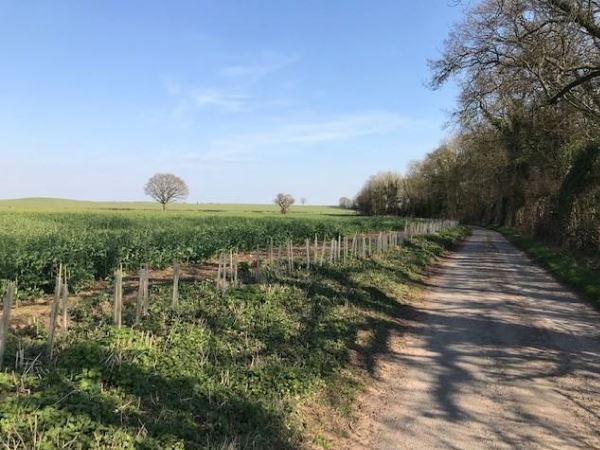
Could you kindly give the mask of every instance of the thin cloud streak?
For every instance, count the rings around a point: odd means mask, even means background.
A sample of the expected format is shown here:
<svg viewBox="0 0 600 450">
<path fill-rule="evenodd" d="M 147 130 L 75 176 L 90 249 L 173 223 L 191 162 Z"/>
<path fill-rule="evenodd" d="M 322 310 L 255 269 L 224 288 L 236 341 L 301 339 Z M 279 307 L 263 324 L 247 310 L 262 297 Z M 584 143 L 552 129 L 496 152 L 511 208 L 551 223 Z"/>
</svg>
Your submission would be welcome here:
<svg viewBox="0 0 600 450">
<path fill-rule="evenodd" d="M 186 152 L 175 157 L 181 162 L 188 164 L 199 164 L 220 165 L 238 163 L 246 163 L 254 161 L 257 155 L 275 148 L 279 151 L 310 145 L 320 145 L 337 142 L 348 141 L 367 136 L 387 134 L 418 125 L 415 120 L 396 114 L 388 112 L 363 112 L 317 121 L 288 123 L 269 131 L 239 134 L 224 138 L 214 140 L 208 143 L 208 150 L 204 152 Z"/>
<path fill-rule="evenodd" d="M 184 153 L 177 156 L 178 163 L 186 165 L 192 165 L 206 167 L 216 167 L 231 164 L 251 163 L 251 153 L 237 150 L 213 150 L 201 153 L 188 152 Z"/>
<path fill-rule="evenodd" d="M 285 144 L 312 144 L 346 140 L 363 136 L 389 133 L 415 123 L 412 119 L 392 113 L 382 112 L 366 112 L 340 116 L 336 118 L 310 122 L 296 122 L 287 124 L 273 130 L 265 132 L 243 134 L 216 141 L 215 145 L 220 148 L 259 148 Z"/>
<path fill-rule="evenodd" d="M 193 90 L 188 93 L 189 98 L 193 101 L 194 104 L 200 107 L 207 107 L 214 106 L 230 112 L 238 112 L 244 109 L 252 98 L 251 96 L 243 93 L 222 91 L 214 89 L 199 89 L 197 90 Z"/>
<path fill-rule="evenodd" d="M 196 86 L 186 85 L 171 79 L 164 80 L 164 86 L 168 94 L 176 100 L 172 115 L 182 123 L 189 124 L 192 114 L 197 111 L 206 110 L 214 110 L 229 113 L 237 113 L 250 110 L 265 103 L 271 105 L 288 102 L 284 99 L 273 99 L 262 101 L 256 97 L 256 92 L 262 79 L 293 64 L 298 60 L 297 56 L 284 57 L 266 52 L 253 59 L 260 61 L 256 63 L 233 65 L 220 69 L 217 72 L 222 82 L 215 86 Z"/>
<path fill-rule="evenodd" d="M 229 78 L 245 78 L 255 82 L 268 75 L 281 70 L 295 63 L 300 59 L 296 56 L 283 57 L 270 55 L 267 59 L 271 59 L 271 61 L 257 63 L 233 65 L 226 67 L 220 70 L 220 74 Z"/>
<path fill-rule="evenodd" d="M 176 99 L 176 104 L 173 110 L 174 116 L 181 119 L 198 109 L 206 109 L 215 108 L 227 112 L 239 112 L 245 109 L 253 97 L 246 93 L 237 91 L 233 89 L 209 88 L 188 87 L 172 80 L 167 80 L 164 82 L 166 90 L 169 94 Z"/>
</svg>

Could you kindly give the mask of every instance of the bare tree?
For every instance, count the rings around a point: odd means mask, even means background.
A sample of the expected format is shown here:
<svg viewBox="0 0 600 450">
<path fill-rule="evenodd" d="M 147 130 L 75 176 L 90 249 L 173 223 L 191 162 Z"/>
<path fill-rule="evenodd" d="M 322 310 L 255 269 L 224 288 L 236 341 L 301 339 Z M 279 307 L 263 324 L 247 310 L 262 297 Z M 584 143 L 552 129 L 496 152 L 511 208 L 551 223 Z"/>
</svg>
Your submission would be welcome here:
<svg viewBox="0 0 600 450">
<path fill-rule="evenodd" d="M 174 200 L 187 198 L 189 192 L 186 183 L 180 178 L 172 174 L 158 173 L 151 177 L 148 181 L 144 188 L 145 194 L 150 196 L 155 200 L 162 205 L 163 210 L 165 210 L 168 203 Z"/>
<path fill-rule="evenodd" d="M 305 197 L 302 197 L 300 200 L 301 204 L 304 205 L 306 204 L 307 200 Z"/>
<path fill-rule="evenodd" d="M 340 208 L 345 209 L 351 209 L 353 206 L 353 202 L 350 198 L 346 197 L 341 197 L 338 204 Z"/>
<path fill-rule="evenodd" d="M 398 214 L 402 205 L 404 199 L 403 186 L 403 179 L 400 174 L 393 172 L 383 172 L 369 178 L 361 190 L 356 197 L 356 207 L 361 213 L 371 215 L 394 214 Z"/>
<path fill-rule="evenodd" d="M 598 118 L 600 114 L 600 0 L 482 0 L 469 9 L 463 22 L 456 27 L 446 41 L 442 58 L 431 63 L 433 70 L 432 86 L 438 87 L 452 77 L 456 77 L 461 88 L 459 116 L 463 120 L 481 115 L 489 121 L 506 115 L 506 108 L 512 108 L 515 101 L 537 107 L 546 107 L 562 101 L 581 111 Z"/>
<path fill-rule="evenodd" d="M 276 198 L 275 197 L 274 203 L 278 205 L 282 214 L 286 214 L 291 206 L 292 205 L 293 205 L 295 201 L 293 197 L 289 194 L 279 193 Z"/>
</svg>

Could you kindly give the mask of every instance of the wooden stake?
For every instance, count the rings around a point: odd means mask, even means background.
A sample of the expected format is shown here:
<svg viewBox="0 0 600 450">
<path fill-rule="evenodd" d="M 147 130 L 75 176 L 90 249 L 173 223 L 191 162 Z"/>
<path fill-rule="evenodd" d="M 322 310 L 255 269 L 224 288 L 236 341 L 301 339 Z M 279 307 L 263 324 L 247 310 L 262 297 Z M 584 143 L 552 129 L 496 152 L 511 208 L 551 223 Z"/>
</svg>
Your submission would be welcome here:
<svg viewBox="0 0 600 450">
<path fill-rule="evenodd" d="M 234 286 L 237 287 L 238 285 L 238 262 L 239 258 L 237 252 L 234 259 L 234 269 L 233 273 L 234 277 Z"/>
<path fill-rule="evenodd" d="M 144 297 L 143 299 L 144 283 L 144 271 L 142 268 L 139 272 L 139 278 L 138 293 L 136 307 L 136 312 L 135 323 L 136 325 L 140 323 L 143 311 L 143 305 Z"/>
<path fill-rule="evenodd" d="M 47 352 L 50 359 L 52 359 L 56 325 L 59 305 L 62 291 L 62 271 L 63 267 L 60 263 L 58 274 L 56 278 L 55 285 L 55 293 L 53 302 L 51 306 L 51 310 L 49 327 L 48 338 L 48 343 Z"/>
<path fill-rule="evenodd" d="M 62 322 L 63 332 L 65 335 L 68 331 L 68 324 L 69 318 L 68 309 L 68 305 L 69 289 L 66 274 L 65 272 L 65 280 L 63 284 L 61 305 L 62 307 Z"/>
<path fill-rule="evenodd" d="M 120 268 L 115 271 L 114 289 L 113 302 L 113 323 L 120 329 L 122 322 L 122 301 L 123 289 L 122 280 L 123 276 L 122 269 Z"/>
<path fill-rule="evenodd" d="M 178 303 L 179 297 L 179 287 L 180 269 L 180 265 L 176 260 L 173 265 L 173 282 L 172 303 L 172 307 L 176 307 Z"/>
<path fill-rule="evenodd" d="M 363 233 L 362 238 L 362 255 L 361 255 L 363 259 L 366 259 L 366 237 Z"/>
<path fill-rule="evenodd" d="M 348 254 L 348 236 L 344 236 L 343 247 L 344 245 L 344 253 L 343 251 L 344 258 L 343 256 L 344 263 L 347 262 Z"/>
<path fill-rule="evenodd" d="M 19 347 L 16 352 L 15 359 L 15 367 L 17 371 L 22 371 L 24 366 L 24 353 L 25 355 L 24 349 L 19 346 Z"/>
<path fill-rule="evenodd" d="M 122 325 L 122 316 L 123 294 L 123 272 L 122 265 L 119 269 L 118 274 L 119 274 L 118 279 L 118 283 L 119 287 L 118 292 L 118 305 L 117 316 L 118 320 L 117 322 L 117 326 L 119 329 Z"/>
<path fill-rule="evenodd" d="M 310 239 L 306 239 L 306 267 L 307 271 L 310 271 Z"/>
<path fill-rule="evenodd" d="M 224 291 L 226 291 L 228 287 L 227 274 L 227 255 L 224 251 L 222 255 L 223 260 L 222 265 L 222 270 L 221 274 L 222 278 L 222 283 Z"/>
<path fill-rule="evenodd" d="M 233 250 L 230 250 L 229 257 L 229 275 L 230 283 L 235 286 L 234 279 L 234 263 Z"/>
<path fill-rule="evenodd" d="M 333 265 L 335 257 L 335 244 L 336 240 L 334 239 L 332 239 L 330 243 L 330 264 L 332 264 Z"/>
<path fill-rule="evenodd" d="M 2 319 L 0 323 L 0 368 L 2 368 L 3 363 L 3 359 L 6 346 L 6 342 L 9 330 L 10 323 L 10 319 L 15 291 L 15 285 L 12 281 L 8 285 L 7 290 L 4 297 L 3 304 L 3 308 Z"/>
<path fill-rule="evenodd" d="M 144 316 L 148 315 L 149 309 L 149 270 L 148 265 L 144 268 L 143 287 L 143 299 L 142 306 L 143 304 L 142 315 Z"/>
</svg>

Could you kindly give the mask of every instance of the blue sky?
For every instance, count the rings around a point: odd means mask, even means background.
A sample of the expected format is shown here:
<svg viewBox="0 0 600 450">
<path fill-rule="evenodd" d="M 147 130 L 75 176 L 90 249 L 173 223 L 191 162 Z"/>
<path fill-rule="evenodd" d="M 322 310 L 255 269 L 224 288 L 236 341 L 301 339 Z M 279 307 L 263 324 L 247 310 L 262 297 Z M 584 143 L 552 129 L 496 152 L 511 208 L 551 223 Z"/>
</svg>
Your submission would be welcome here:
<svg viewBox="0 0 600 450">
<path fill-rule="evenodd" d="M 0 72 L 0 154 L 3 174 L 0 180 L 0 198 L 43 196 L 98 200 L 142 200 L 144 182 L 155 172 L 175 172 L 188 182 L 191 202 L 270 202 L 277 192 L 288 192 L 313 204 L 335 204 L 340 196 L 353 196 L 369 175 L 386 170 L 404 171 L 410 161 L 418 159 L 438 145 L 449 132 L 443 128 L 456 97 L 453 85 L 433 93 L 425 85 L 428 79 L 427 60 L 437 56 L 450 27 L 463 13 L 451 0 L 410 1 L 290 0 L 148 1 L 15 1 L 0 0 L 0 53 L 3 63 Z"/>
</svg>

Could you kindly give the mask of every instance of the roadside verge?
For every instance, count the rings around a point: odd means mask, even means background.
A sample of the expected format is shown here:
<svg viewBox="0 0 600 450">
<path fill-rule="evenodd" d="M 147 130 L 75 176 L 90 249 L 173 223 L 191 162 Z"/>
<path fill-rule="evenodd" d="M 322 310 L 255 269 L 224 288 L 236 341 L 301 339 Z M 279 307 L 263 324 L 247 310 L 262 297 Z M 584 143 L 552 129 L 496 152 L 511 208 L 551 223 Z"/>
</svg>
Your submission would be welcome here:
<svg viewBox="0 0 600 450">
<path fill-rule="evenodd" d="M 577 291 L 598 309 L 600 309 L 600 261 L 593 258 L 574 254 L 566 249 L 554 247 L 541 241 L 528 237 L 513 229 L 505 227 L 494 228 L 501 233 L 534 260 L 545 268 L 561 282 Z"/>
<path fill-rule="evenodd" d="M 414 305 L 420 301 L 432 265 L 447 252 L 455 249 L 470 233 L 470 228 L 458 227 L 439 234 L 416 238 L 396 251 L 370 261 L 346 274 L 349 278 L 338 287 L 345 290 L 344 296 L 348 299 L 356 326 L 347 363 L 326 380 L 322 387 L 303 400 L 297 414 L 297 419 L 304 431 L 306 448 L 330 449 L 361 448 L 361 444 L 367 447 L 373 431 L 371 418 L 377 412 L 374 408 L 372 398 L 380 389 L 378 380 L 385 378 L 385 373 L 389 368 L 385 358 L 401 344 L 404 334 L 413 327 L 418 319 Z M 352 300 L 358 292 L 352 285 L 359 286 L 362 293 L 359 301 Z"/>
</svg>

